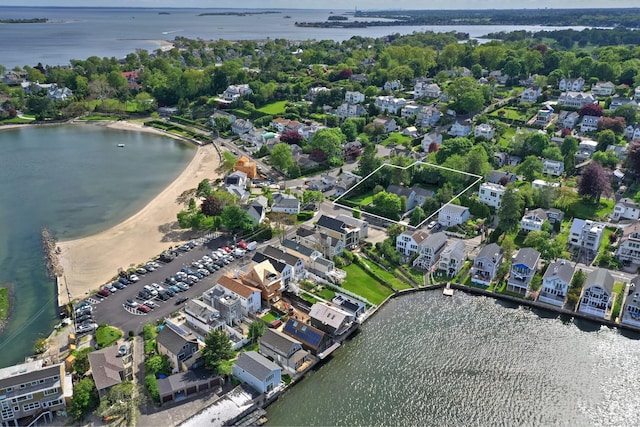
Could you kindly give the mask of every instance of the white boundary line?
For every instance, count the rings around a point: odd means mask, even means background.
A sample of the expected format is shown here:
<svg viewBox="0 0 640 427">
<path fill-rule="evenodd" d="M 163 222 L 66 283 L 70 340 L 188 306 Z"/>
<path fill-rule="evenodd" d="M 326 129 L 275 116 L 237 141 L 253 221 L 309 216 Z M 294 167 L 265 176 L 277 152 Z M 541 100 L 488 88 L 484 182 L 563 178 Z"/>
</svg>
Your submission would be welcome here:
<svg viewBox="0 0 640 427">
<path fill-rule="evenodd" d="M 469 185 L 450 200 L 416 226 L 406 225 L 412 229 L 419 229 L 428 221 L 438 214 L 444 208 L 450 204 L 454 200 L 466 192 L 484 178 L 478 175 L 465 172 L 438 165 L 418 160 L 411 164 L 405 167 L 388 163 L 384 163 L 358 182 L 358 183 L 330 203 L 337 206 L 348 209 L 353 212 L 354 208 L 338 203 L 339 200 L 344 197 L 361 184 L 367 180 L 381 169 L 387 167 L 391 167 L 403 170 L 406 170 L 417 165 L 423 165 L 458 173 L 476 178 L 474 182 Z M 368 212 L 362 211 L 364 214 L 369 215 L 378 219 L 391 222 L 397 224 L 398 224 L 402 221 L 397 221 Z"/>
</svg>

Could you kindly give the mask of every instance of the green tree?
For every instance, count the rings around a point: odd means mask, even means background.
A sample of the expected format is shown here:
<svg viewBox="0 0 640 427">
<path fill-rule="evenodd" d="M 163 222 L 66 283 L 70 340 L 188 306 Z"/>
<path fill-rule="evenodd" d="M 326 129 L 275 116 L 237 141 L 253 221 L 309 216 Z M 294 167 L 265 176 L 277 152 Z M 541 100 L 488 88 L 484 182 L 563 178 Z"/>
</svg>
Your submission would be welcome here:
<svg viewBox="0 0 640 427">
<path fill-rule="evenodd" d="M 145 365 L 147 373 L 160 374 L 169 374 L 171 370 L 171 365 L 169 360 L 166 355 L 156 355 L 146 360 Z"/>
<path fill-rule="evenodd" d="M 424 211 L 421 207 L 417 206 L 412 212 L 410 218 L 410 225 L 415 226 L 416 226 L 421 223 L 425 218 L 426 220 L 426 215 Z"/>
<path fill-rule="evenodd" d="M 254 342 L 261 337 L 264 333 L 266 328 L 266 323 L 261 320 L 256 320 L 249 324 L 248 338 L 249 337 L 250 338 L 252 342 Z"/>
<path fill-rule="evenodd" d="M 487 153 L 484 147 L 480 145 L 475 145 L 470 151 L 466 157 L 467 166 L 466 169 L 467 172 L 481 176 L 486 176 L 491 169 L 491 167 Z"/>
<path fill-rule="evenodd" d="M 139 406 L 145 403 L 146 397 L 139 386 L 129 381 L 125 381 L 111 387 L 106 398 L 102 399 L 95 413 L 102 417 L 115 417 L 119 418 L 119 423 L 126 426 L 137 426 L 140 413 Z"/>
<path fill-rule="evenodd" d="M 360 157 L 358 165 L 358 174 L 363 177 L 365 177 L 382 165 L 382 159 L 377 157 L 377 147 L 373 144 L 369 145 L 365 146 L 362 154 Z"/>
<path fill-rule="evenodd" d="M 230 119 L 226 116 L 217 116 L 214 120 L 215 126 L 215 130 L 219 132 L 224 132 L 222 133 L 229 132 L 231 129 L 231 123 Z"/>
<path fill-rule="evenodd" d="M 284 143 L 278 143 L 272 148 L 270 156 L 270 162 L 273 166 L 282 171 L 286 173 L 293 167 L 295 163 L 293 157 L 291 148 L 288 144 Z"/>
<path fill-rule="evenodd" d="M 236 205 L 228 205 L 223 210 L 220 216 L 222 224 L 229 230 L 233 232 L 240 231 L 250 231 L 253 227 L 253 221 L 247 212 L 238 206 Z"/>
<path fill-rule="evenodd" d="M 524 203 L 521 196 L 518 193 L 512 186 L 509 186 L 504 193 L 501 201 L 501 205 L 498 211 L 499 224 L 500 228 L 506 231 L 512 231 L 517 229 L 520 223 L 523 213 L 524 207 Z"/>
<path fill-rule="evenodd" d="M 548 147 L 543 150 L 542 155 L 543 158 L 552 160 L 561 161 L 563 160 L 563 156 L 560 148 L 556 145 L 553 145 Z"/>
<path fill-rule="evenodd" d="M 615 109 L 613 113 L 613 117 L 624 117 L 627 124 L 636 123 L 638 116 L 637 110 L 635 105 L 630 103 L 630 104 L 623 105 Z"/>
<path fill-rule="evenodd" d="M 617 139 L 613 130 L 608 129 L 599 132 L 597 136 L 597 141 L 598 143 L 596 147 L 597 151 L 605 151 L 608 146 L 616 144 Z"/>
<path fill-rule="evenodd" d="M 303 204 L 322 202 L 324 199 L 324 195 L 321 191 L 309 190 L 305 190 L 303 193 L 302 200 Z"/>
<path fill-rule="evenodd" d="M 563 156 L 566 156 L 570 154 L 573 155 L 577 152 L 579 144 L 577 139 L 574 137 L 570 136 L 566 136 L 563 140 L 562 144 L 561 145 L 561 152 Z"/>
<path fill-rule="evenodd" d="M 196 196 L 201 198 L 205 197 L 210 196 L 213 190 L 210 181 L 207 179 L 203 179 L 198 185 L 196 192 Z"/>
<path fill-rule="evenodd" d="M 373 203 L 375 206 L 377 212 L 381 215 L 392 219 L 397 218 L 401 210 L 401 201 L 399 196 L 395 194 L 384 191 L 378 193 L 373 196 Z"/>
<path fill-rule="evenodd" d="M 73 366 L 74 370 L 78 375 L 83 376 L 89 370 L 90 366 L 89 362 L 88 357 L 89 352 L 91 352 L 92 348 L 88 348 L 82 350 L 77 353 Z"/>
<path fill-rule="evenodd" d="M 527 156 L 523 162 L 518 166 L 518 172 L 524 176 L 526 181 L 531 182 L 537 178 L 541 174 L 543 170 L 543 165 L 540 159 L 535 156 Z"/>
<path fill-rule="evenodd" d="M 330 129 L 319 129 L 313 137 L 310 144 L 312 148 L 320 150 L 324 152 L 331 163 L 331 159 L 336 159 L 341 160 L 342 156 L 341 145 L 346 141 L 346 137 L 339 128 L 332 128 Z"/>
<path fill-rule="evenodd" d="M 234 355 L 229 338 L 224 330 L 211 330 L 205 338 L 205 345 L 201 352 L 205 367 L 213 370 L 217 372 L 222 361 L 231 359 Z"/>
<path fill-rule="evenodd" d="M 86 377 L 76 383 L 73 388 L 73 395 L 69 409 L 69 413 L 76 422 L 81 421 L 85 416 L 96 408 L 97 408 L 100 402 L 98 394 L 93 379 Z"/>
<path fill-rule="evenodd" d="M 344 134 L 347 141 L 354 141 L 357 137 L 358 132 L 357 131 L 357 125 L 352 121 L 346 120 L 341 124 L 340 128 L 343 133 Z"/>
<path fill-rule="evenodd" d="M 504 252 L 504 259 L 510 261 L 515 251 L 516 247 L 513 237 L 509 235 L 505 235 L 500 245 Z"/>
</svg>

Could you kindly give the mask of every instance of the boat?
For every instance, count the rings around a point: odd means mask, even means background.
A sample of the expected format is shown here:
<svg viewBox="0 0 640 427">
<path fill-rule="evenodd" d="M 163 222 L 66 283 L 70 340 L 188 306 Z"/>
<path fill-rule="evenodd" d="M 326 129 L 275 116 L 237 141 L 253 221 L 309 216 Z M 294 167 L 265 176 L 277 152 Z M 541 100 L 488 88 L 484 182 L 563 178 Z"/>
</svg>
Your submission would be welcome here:
<svg viewBox="0 0 640 427">
<path fill-rule="evenodd" d="M 121 143 L 116 145 L 118 146 L 116 147 L 123 148 L 125 147 L 125 144 Z"/>
</svg>

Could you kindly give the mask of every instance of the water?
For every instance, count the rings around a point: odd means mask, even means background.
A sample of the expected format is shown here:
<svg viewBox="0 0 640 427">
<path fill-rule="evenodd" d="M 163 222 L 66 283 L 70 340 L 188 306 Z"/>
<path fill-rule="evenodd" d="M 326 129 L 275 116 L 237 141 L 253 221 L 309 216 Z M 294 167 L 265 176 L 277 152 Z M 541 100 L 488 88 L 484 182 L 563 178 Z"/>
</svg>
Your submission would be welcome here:
<svg viewBox="0 0 640 427">
<path fill-rule="evenodd" d="M 548 313 L 536 313 L 524 308 L 508 308 L 491 299 L 469 296 L 459 292 L 452 298 L 443 297 L 439 292 L 417 294 L 393 300 L 363 326 L 360 333 L 336 352 L 331 360 L 299 383 L 268 408 L 269 426 L 357 425 L 362 426 L 523 426 L 527 425 L 546 426 L 615 426 L 636 424 L 640 390 L 640 366 L 639 336 L 625 337 L 617 331 L 587 323 L 564 322 Z"/>
<path fill-rule="evenodd" d="M 13 282 L 16 296 L 12 318 L 7 328 L 0 336 L 0 367 L 16 363 L 32 353 L 34 341 L 39 337 L 48 336 L 57 321 L 55 285 L 46 275 L 41 248 L 40 233 L 41 227 L 47 227 L 60 239 L 76 238 L 103 230 L 118 223 L 138 211 L 179 175 L 194 155 L 193 147 L 167 137 L 135 131 L 119 131 L 91 125 L 72 126 L 45 126 L 0 130 L 0 283 Z M 117 148 L 117 143 L 125 143 L 125 149 Z"/>
<path fill-rule="evenodd" d="M 0 25 L 0 63 L 9 69 L 15 66 L 35 65 L 39 62 L 46 65 L 67 65 L 70 59 L 85 59 L 91 56 L 122 58 L 138 48 L 153 51 L 160 47 L 156 40 L 172 40 L 177 36 L 195 39 L 214 40 L 222 39 L 235 40 L 250 40 L 283 38 L 292 40 L 325 39 L 340 41 L 356 36 L 380 37 L 394 33 L 405 34 L 429 30 L 439 32 L 459 31 L 468 33 L 473 37 L 480 37 L 488 33 L 500 31 L 556 29 L 557 27 L 523 26 L 398 26 L 348 29 L 336 28 L 301 28 L 295 26 L 295 22 L 314 22 L 325 21 L 329 15 L 330 10 L 278 10 L 282 13 L 244 16 L 197 16 L 205 12 L 218 12 L 230 9 L 163 9 L 105 8 L 0 7 L 0 16 L 5 19 L 49 18 L 49 22 L 42 24 L 14 24 Z M 158 15 L 159 10 L 171 11 L 169 15 Z M 336 14 L 346 12 L 335 10 Z M 292 16 L 288 20 L 283 16 Z M 578 30 L 584 27 L 572 27 Z"/>
</svg>

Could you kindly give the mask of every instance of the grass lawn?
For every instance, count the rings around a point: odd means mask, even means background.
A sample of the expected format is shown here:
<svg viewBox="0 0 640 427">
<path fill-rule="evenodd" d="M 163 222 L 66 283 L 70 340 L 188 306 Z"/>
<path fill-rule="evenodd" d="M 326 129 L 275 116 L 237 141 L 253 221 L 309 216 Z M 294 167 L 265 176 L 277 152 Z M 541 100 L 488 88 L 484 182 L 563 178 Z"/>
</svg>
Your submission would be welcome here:
<svg viewBox="0 0 640 427">
<path fill-rule="evenodd" d="M 269 312 L 260 319 L 262 320 L 268 324 L 270 324 L 275 321 L 277 320 L 277 318 L 273 313 Z"/>
<path fill-rule="evenodd" d="M 358 204 L 362 206 L 366 206 L 372 204 L 373 202 L 373 194 L 371 193 L 365 193 L 367 194 L 360 195 L 354 198 L 348 198 L 347 200 L 351 201 Z"/>
<path fill-rule="evenodd" d="M 122 332 L 119 330 L 113 327 L 102 325 L 97 328 L 95 335 L 97 344 L 98 344 L 99 348 L 104 348 L 110 346 L 122 337 Z"/>
<path fill-rule="evenodd" d="M 526 121 L 527 117 L 518 110 L 513 108 L 503 107 L 504 108 L 499 108 L 490 114 L 490 116 L 495 117 L 501 117 L 505 119 L 512 120 Z M 504 111 L 506 113 L 504 115 L 498 114 L 500 111 Z"/>
<path fill-rule="evenodd" d="M 278 101 L 265 105 L 257 110 L 261 112 L 270 115 L 279 115 L 284 113 L 288 101 Z"/>
<path fill-rule="evenodd" d="M 391 133 L 390 133 L 387 139 L 383 140 L 380 144 L 384 146 L 391 145 L 402 145 L 406 142 L 410 142 L 412 139 L 411 137 L 400 134 L 402 133 L 397 132 L 393 132 Z"/>
<path fill-rule="evenodd" d="M 363 297 L 373 304 L 379 305 L 386 298 L 393 293 L 392 290 L 382 285 L 356 264 L 353 263 L 343 269 L 347 272 L 347 277 L 343 283 L 342 287 Z"/>
<path fill-rule="evenodd" d="M 13 118 L 12 118 L 0 121 L 0 124 L 23 124 L 32 123 L 34 119 L 15 117 Z"/>
<path fill-rule="evenodd" d="M 314 304 L 319 301 L 315 298 L 305 293 L 300 293 L 300 298 L 301 298 L 312 304 Z"/>
<path fill-rule="evenodd" d="M 614 320 L 619 317 L 620 313 L 623 296 L 624 290 L 625 292 L 626 287 L 624 283 L 618 283 L 620 282 L 614 284 L 612 292 L 616 294 L 616 298 L 613 305 L 611 315 L 611 319 Z"/>
<path fill-rule="evenodd" d="M 111 116 L 105 115 L 88 115 L 90 116 L 85 116 L 80 118 L 80 120 L 85 121 L 101 121 L 105 120 L 109 121 L 116 120 L 118 119 Z"/>
<path fill-rule="evenodd" d="M 8 289 L 6 288 L 0 288 L 0 321 L 4 320 L 7 317 L 9 308 Z"/>
<path fill-rule="evenodd" d="M 574 217 L 588 219 L 604 219 L 608 214 L 612 214 L 615 203 L 613 200 L 601 199 L 600 204 L 594 204 L 587 202 L 580 198 L 579 198 L 568 207 L 567 214 Z"/>
<path fill-rule="evenodd" d="M 402 280 L 398 279 L 398 277 L 389 272 L 382 269 L 378 265 L 371 261 L 367 259 L 362 258 L 363 262 L 369 265 L 370 269 L 375 272 L 386 281 L 387 284 L 391 285 L 393 289 L 398 290 L 414 288 L 411 284 L 403 282 Z"/>
<path fill-rule="evenodd" d="M 335 292 L 334 291 L 330 289 L 325 288 L 323 289 L 315 292 L 315 294 L 319 296 L 321 298 L 327 301 L 331 301 L 335 296 Z"/>
</svg>

